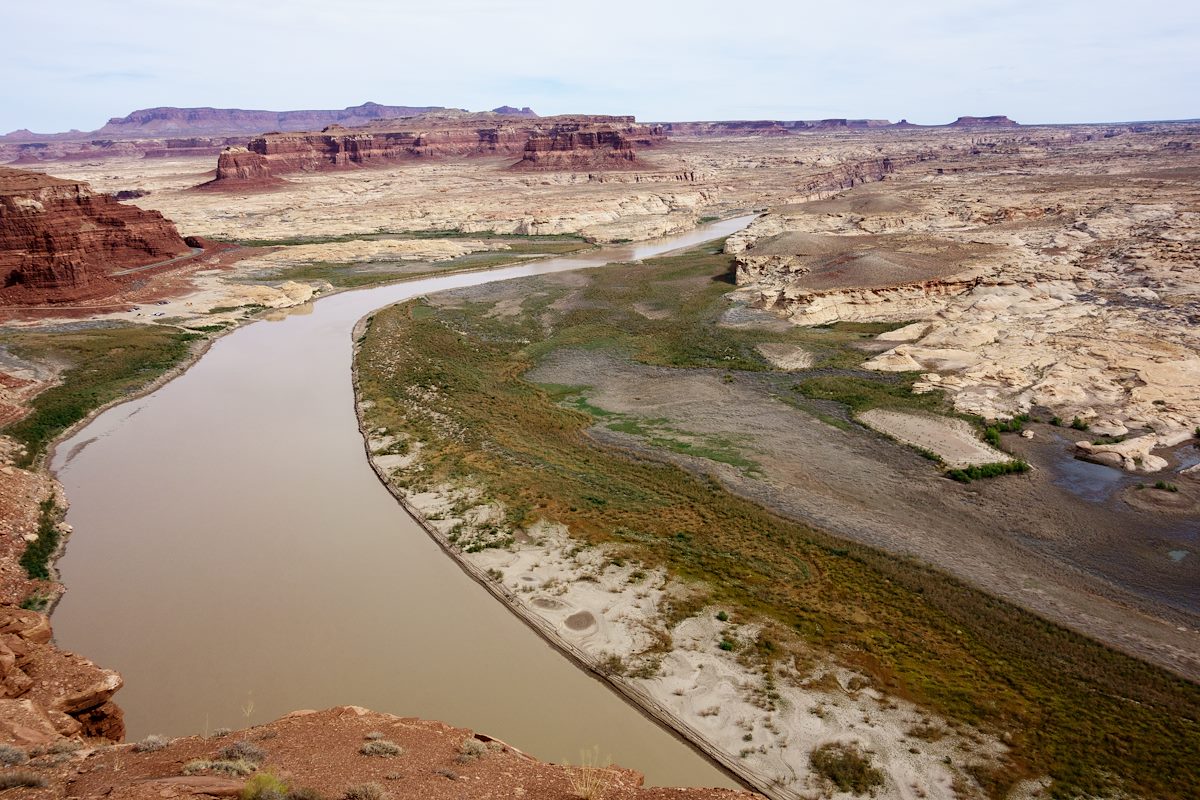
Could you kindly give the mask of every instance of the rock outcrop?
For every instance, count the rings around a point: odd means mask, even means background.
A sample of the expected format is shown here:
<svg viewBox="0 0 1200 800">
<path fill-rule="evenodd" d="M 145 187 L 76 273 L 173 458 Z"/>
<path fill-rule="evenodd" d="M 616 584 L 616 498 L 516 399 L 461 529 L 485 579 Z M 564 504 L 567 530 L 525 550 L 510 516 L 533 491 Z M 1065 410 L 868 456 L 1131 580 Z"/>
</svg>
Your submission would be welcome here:
<svg viewBox="0 0 1200 800">
<path fill-rule="evenodd" d="M 62 737 L 82 736 L 120 742 L 124 735 L 123 714 L 111 698 L 124 683 L 118 673 L 98 667 L 88 660 L 61 650 L 51 643 L 51 626 L 45 614 L 0 605 L 0 742 L 33 746 L 49 744 Z"/>
<path fill-rule="evenodd" d="M 634 146 L 649 146 L 665 139 L 661 127 L 636 124 L 633 117 L 569 116 L 538 118 L 485 113 L 438 112 L 351 129 L 333 125 L 317 133 L 272 133 L 250 139 L 245 152 L 238 149 L 225 150 L 219 160 L 216 178 L 205 188 L 237 190 L 261 187 L 266 179 L 290 173 L 369 166 L 411 159 L 508 155 L 521 158 L 522 168 L 531 164 L 540 169 L 622 169 L 635 161 Z"/>
<path fill-rule="evenodd" d="M 212 181 L 197 187 L 203 189 L 236 186 L 243 190 L 272 188 L 285 183 L 281 179 L 272 175 L 267 157 L 263 154 L 251 151 L 245 147 L 228 147 L 219 154 L 215 176 Z"/>
<path fill-rule="evenodd" d="M 86 183 L 64 180 L 34 172 L 0 167 L 0 303 L 49 302 L 76 299 L 109 290 L 107 279 L 117 272 L 173 259 L 189 252 L 189 247 L 170 223 L 160 213 L 121 203 L 107 195 L 93 193 Z"/>
<path fill-rule="evenodd" d="M 531 133 L 525 144 L 521 161 L 514 165 L 513 169 L 578 171 L 617 169 L 633 169 L 640 166 L 634 147 L 649 148 L 666 140 L 662 126 L 637 125 L 632 117 L 606 119 L 594 122 L 567 121 L 555 124 L 545 129 L 538 128 Z"/>
<path fill-rule="evenodd" d="M 364 126 L 380 121 L 453 110 L 437 106 L 392 106 L 370 102 L 338 110 L 267 111 L 234 109 L 161 107 L 134 111 L 123 117 L 114 117 L 98 130 L 40 134 L 24 129 L 0 136 L 0 162 L 27 163 L 54 160 L 123 156 L 163 157 L 197 155 L 216 155 L 225 147 L 245 145 L 249 138 L 269 131 L 282 132 L 316 131 L 335 124 L 344 127 Z M 500 106 L 491 113 L 501 117 L 536 118 L 537 114 L 528 107 Z"/>
</svg>

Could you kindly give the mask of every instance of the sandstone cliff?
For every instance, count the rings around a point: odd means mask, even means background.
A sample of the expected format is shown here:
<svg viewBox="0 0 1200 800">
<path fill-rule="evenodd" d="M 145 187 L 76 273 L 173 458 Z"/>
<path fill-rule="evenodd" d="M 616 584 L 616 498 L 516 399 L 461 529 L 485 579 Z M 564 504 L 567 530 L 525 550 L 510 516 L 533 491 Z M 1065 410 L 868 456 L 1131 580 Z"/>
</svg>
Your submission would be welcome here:
<svg viewBox="0 0 1200 800">
<path fill-rule="evenodd" d="M 316 133 L 271 133 L 251 139 L 246 149 L 226 149 L 218 159 L 217 176 L 206 188 L 238 190 L 262 187 L 269 178 L 292 173 L 376 165 L 411 159 L 503 155 L 520 157 L 522 168 L 549 169 L 621 169 L 634 162 L 634 146 L 649 146 L 666 139 L 660 126 L 637 125 L 633 117 L 593 116 L 567 116 L 539 118 L 483 113 L 439 112 L 349 129 L 334 125 Z"/>
<path fill-rule="evenodd" d="M 580 171 L 614 169 L 632 169 L 640 166 L 634 147 L 649 148 L 666 140 L 662 126 L 637 125 L 631 117 L 592 122 L 566 121 L 532 131 L 525 144 L 521 161 L 514 165 L 513 169 Z"/>
<path fill-rule="evenodd" d="M 113 273 L 165 261 L 189 253 L 189 248 L 171 223 L 159 213 L 120 203 L 110 196 L 93 193 L 87 184 L 59 179 L 39 173 L 0 167 L 0 303 L 49 302 L 76 299 L 108 291 Z"/>
</svg>

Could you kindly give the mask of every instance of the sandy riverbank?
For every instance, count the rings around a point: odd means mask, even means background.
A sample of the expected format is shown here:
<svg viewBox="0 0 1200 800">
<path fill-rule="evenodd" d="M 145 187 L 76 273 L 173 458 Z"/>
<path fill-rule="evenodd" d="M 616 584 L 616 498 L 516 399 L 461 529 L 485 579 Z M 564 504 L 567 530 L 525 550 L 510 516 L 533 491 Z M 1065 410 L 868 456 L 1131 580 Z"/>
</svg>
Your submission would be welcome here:
<svg viewBox="0 0 1200 800">
<path fill-rule="evenodd" d="M 769 664 L 754 656 L 754 643 L 763 627 L 757 620 L 731 618 L 719 608 L 708 608 L 677 621 L 668 618 L 672 603 L 686 599 L 695 589 L 627 559 L 614 547 L 591 547 L 573 539 L 562 525 L 540 523 L 520 531 L 504 527 L 504 508 L 481 498 L 467 483 L 413 493 L 402 484 L 421 471 L 420 446 L 386 430 L 368 429 L 364 414 L 371 406 L 360 399 L 357 408 L 368 456 L 381 481 L 440 546 L 471 576 L 549 642 L 742 780 L 773 798 L 817 798 L 829 789 L 809 768 L 809 755 L 820 746 L 836 742 L 857 745 L 884 774 L 886 796 L 908 799 L 983 796 L 964 767 L 994 762 L 1007 751 L 998 740 L 932 716 L 916 706 L 868 687 L 865 677 L 834 664 L 826 655 L 813 653 L 807 664 Z M 1012 796 L 1033 796 L 1040 784 L 1029 784 Z M 355 328 L 355 341 L 365 329 L 365 320 Z"/>
</svg>

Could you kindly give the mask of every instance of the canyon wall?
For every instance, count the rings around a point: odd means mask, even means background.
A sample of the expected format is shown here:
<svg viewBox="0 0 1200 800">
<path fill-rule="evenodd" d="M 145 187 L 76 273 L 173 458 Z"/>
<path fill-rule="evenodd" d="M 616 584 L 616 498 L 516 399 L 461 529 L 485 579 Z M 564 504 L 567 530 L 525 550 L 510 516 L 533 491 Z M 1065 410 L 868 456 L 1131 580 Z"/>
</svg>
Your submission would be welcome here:
<svg viewBox="0 0 1200 800">
<path fill-rule="evenodd" d="M 490 113 L 475 114 L 442 112 L 347 129 L 337 125 L 313 133 L 273 133 L 253 138 L 245 148 L 228 148 L 219 155 L 216 178 L 204 188 L 238 190 L 263 187 L 279 175 L 382 164 L 409 159 L 504 155 L 521 158 L 517 166 L 523 169 L 621 169 L 636 165 L 635 147 L 647 147 L 666 141 L 662 127 L 637 124 L 633 117 L 584 115 L 536 118 Z"/>
<path fill-rule="evenodd" d="M 110 196 L 93 193 L 88 184 L 64 180 L 34 172 L 0 167 L 0 303 L 49 302 L 83 298 L 107 289 L 107 279 L 113 272 L 144 266 L 189 253 L 189 248 L 171 223 L 159 213 L 120 203 Z"/>
</svg>

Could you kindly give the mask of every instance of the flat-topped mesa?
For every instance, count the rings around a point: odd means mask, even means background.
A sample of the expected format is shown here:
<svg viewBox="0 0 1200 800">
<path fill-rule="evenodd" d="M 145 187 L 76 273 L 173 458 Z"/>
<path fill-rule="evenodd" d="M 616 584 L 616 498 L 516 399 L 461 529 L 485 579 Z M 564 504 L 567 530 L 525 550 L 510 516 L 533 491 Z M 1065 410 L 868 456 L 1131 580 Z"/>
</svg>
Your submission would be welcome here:
<svg viewBox="0 0 1200 800">
<path fill-rule="evenodd" d="M 985 117 L 967 116 L 961 116 L 945 127 L 951 128 L 1006 128 L 1021 127 L 1018 123 L 1003 115 L 983 116 Z"/>
<path fill-rule="evenodd" d="M 171 223 L 159 213 L 124 204 L 107 195 L 93 193 L 88 184 L 51 177 L 38 172 L 0 167 L 0 304 L 67 301 L 104 293 L 108 289 L 106 277 L 117 271 L 149 265 L 189 253 L 189 248 Z"/>
<path fill-rule="evenodd" d="M 665 141 L 666 135 L 662 125 L 641 125 L 636 123 L 633 117 L 616 117 L 597 122 L 566 121 L 533 132 L 524 145 L 522 159 L 511 168 L 521 170 L 560 170 L 583 171 L 641 168 L 634 148 L 652 147 Z"/>
<path fill-rule="evenodd" d="M 615 169 L 632 162 L 632 147 L 652 145 L 665 139 L 661 126 L 638 125 L 633 117 L 578 115 L 539 118 L 492 112 L 475 113 L 444 111 L 393 120 L 386 120 L 351 129 L 331 125 L 318 133 L 268 133 L 251 139 L 245 149 L 231 148 L 221 153 L 215 179 L 204 188 L 235 191 L 266 187 L 269 180 L 291 173 L 350 168 L 424 158 L 460 158 L 486 156 L 510 156 L 524 160 L 529 141 L 538 136 L 535 152 L 569 152 L 576 149 L 588 156 L 577 161 L 590 169 Z M 617 152 L 617 157 L 595 158 L 603 150 Z M 535 168 L 560 169 L 547 163 Z"/>
</svg>

